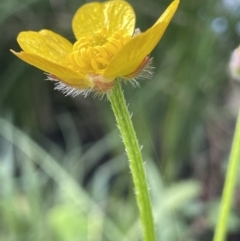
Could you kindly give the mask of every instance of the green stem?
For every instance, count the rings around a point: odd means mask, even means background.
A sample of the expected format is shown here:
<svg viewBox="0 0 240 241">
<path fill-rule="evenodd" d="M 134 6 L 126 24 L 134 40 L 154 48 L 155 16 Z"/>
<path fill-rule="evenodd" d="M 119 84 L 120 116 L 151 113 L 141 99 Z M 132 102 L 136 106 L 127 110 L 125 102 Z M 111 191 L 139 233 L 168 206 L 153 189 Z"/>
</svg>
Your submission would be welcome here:
<svg viewBox="0 0 240 241">
<path fill-rule="evenodd" d="M 142 225 L 144 241 L 156 241 L 155 234 L 153 216 L 148 188 L 144 166 L 142 157 L 140 149 L 136 135 L 133 126 L 131 119 L 121 87 L 120 81 L 116 81 L 114 88 L 108 96 L 119 128 L 121 133 L 122 138 L 124 143 L 129 160 L 133 181 L 135 188 L 135 192 L 140 214 Z"/>
<path fill-rule="evenodd" d="M 240 159 L 240 111 L 238 117 L 238 118 L 234 135 L 232 146 L 228 168 L 225 180 L 224 188 L 223 190 L 220 208 L 220 211 L 217 225 L 216 227 L 213 241 L 224 241 L 226 237 L 227 230 L 227 226 L 228 218 L 231 206 L 234 193 L 234 189 L 237 179 L 238 168 L 238 164 Z"/>
</svg>

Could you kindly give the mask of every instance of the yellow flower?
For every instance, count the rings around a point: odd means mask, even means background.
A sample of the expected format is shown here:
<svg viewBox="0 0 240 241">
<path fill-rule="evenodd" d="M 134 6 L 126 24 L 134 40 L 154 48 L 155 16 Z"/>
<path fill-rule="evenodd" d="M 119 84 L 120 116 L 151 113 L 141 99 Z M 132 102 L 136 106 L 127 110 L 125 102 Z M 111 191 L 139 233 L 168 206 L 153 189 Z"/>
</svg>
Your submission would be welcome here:
<svg viewBox="0 0 240 241">
<path fill-rule="evenodd" d="M 85 4 L 77 10 L 72 22 L 73 31 L 77 41 L 73 44 L 63 37 L 49 30 L 42 29 L 38 32 L 30 31 L 21 32 L 18 36 L 17 40 L 23 51 L 20 52 L 10 51 L 24 61 L 48 73 L 48 79 L 56 81 L 57 85 L 56 88 L 62 91 L 66 94 L 76 95 L 80 93 L 87 93 L 93 90 L 100 93 L 105 92 L 112 88 L 115 79 L 120 78 L 128 80 L 141 76 L 151 75 L 151 60 L 149 55 L 158 43 L 174 14 L 180 1 L 178 0 L 173 1 L 153 26 L 146 31 L 142 33 L 137 28 L 134 32 L 135 24 L 135 13 L 131 6 L 126 2 L 122 0 L 115 0 L 102 3 L 94 2 Z"/>
</svg>

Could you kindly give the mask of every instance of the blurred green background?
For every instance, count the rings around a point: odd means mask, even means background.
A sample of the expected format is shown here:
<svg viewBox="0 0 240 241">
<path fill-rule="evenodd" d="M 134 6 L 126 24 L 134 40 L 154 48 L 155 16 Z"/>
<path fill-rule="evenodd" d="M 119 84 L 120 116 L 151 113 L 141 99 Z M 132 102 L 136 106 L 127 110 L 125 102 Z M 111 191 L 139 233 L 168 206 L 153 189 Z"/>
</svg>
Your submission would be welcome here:
<svg viewBox="0 0 240 241">
<path fill-rule="evenodd" d="M 97 241 L 141 241 L 141 234 L 133 187 L 124 148 L 108 101 L 90 97 L 66 97 L 59 92 L 53 90 L 54 84 L 45 80 L 45 76 L 41 71 L 23 62 L 10 53 L 9 49 L 20 50 L 15 38 L 20 31 L 29 30 L 51 29 L 74 42 L 74 36 L 71 29 L 71 20 L 74 13 L 86 1 L 75 0 L 1 0 L 0 5 L 0 193 L 0 241 L 76 241 L 80 240 Z M 230 78 L 228 64 L 231 53 L 239 44 L 240 30 L 240 2 L 236 0 L 182 0 L 176 14 L 161 41 L 153 52 L 155 71 L 153 80 L 140 80 L 141 88 L 134 88 L 129 84 L 123 87 L 139 140 L 142 146 L 154 210 L 158 240 L 169 241 L 208 241 L 212 240 L 219 204 L 240 98 L 240 84 Z M 129 0 L 136 12 L 138 26 L 143 32 L 154 23 L 170 2 L 166 0 Z M 234 207 L 230 217 L 228 241 L 240 241 L 240 193 L 237 187 L 234 199 Z"/>
</svg>

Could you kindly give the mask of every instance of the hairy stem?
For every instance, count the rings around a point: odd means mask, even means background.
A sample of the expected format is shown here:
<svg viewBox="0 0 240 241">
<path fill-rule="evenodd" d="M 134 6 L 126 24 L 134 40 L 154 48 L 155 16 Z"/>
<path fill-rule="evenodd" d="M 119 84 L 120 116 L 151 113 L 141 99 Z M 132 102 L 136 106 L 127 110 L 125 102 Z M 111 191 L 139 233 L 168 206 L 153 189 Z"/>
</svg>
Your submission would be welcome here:
<svg viewBox="0 0 240 241">
<path fill-rule="evenodd" d="M 121 134 L 123 140 L 129 160 L 130 168 L 132 175 L 135 191 L 137 201 L 142 225 L 144 241 L 156 241 L 155 235 L 154 224 L 152 210 L 148 188 L 144 166 L 144 165 L 139 145 L 133 126 L 129 112 L 126 103 L 119 81 L 116 81 L 114 88 L 108 96 Z"/>
</svg>

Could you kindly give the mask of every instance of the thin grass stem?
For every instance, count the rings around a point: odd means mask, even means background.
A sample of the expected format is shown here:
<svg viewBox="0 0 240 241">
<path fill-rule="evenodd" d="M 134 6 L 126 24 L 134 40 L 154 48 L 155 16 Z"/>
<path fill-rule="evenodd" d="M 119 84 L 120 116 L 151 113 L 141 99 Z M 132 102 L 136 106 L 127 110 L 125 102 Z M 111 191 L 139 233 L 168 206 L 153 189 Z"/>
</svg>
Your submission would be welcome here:
<svg viewBox="0 0 240 241">
<path fill-rule="evenodd" d="M 223 241 L 226 239 L 227 231 L 228 219 L 232 204 L 232 203 L 234 192 L 235 185 L 237 180 L 238 166 L 240 158 L 240 112 L 239 112 L 233 140 L 228 167 L 224 186 L 222 195 L 219 215 L 218 220 L 216 227 L 213 241 Z"/>
</svg>

